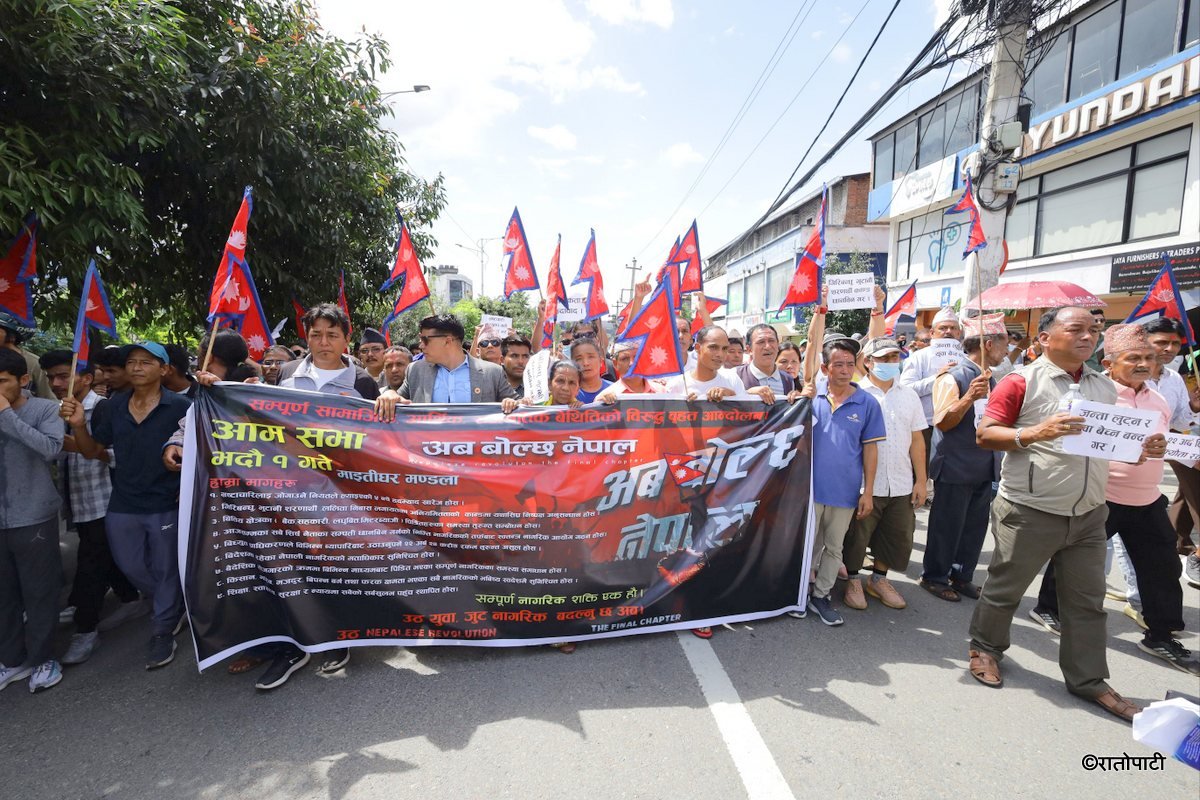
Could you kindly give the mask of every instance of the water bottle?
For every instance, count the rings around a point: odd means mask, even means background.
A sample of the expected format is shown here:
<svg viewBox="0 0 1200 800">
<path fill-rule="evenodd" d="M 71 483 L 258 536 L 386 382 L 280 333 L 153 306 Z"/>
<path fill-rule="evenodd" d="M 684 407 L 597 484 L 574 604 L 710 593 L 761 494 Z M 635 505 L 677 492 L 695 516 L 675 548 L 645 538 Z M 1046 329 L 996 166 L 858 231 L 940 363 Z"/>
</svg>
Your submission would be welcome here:
<svg viewBox="0 0 1200 800">
<path fill-rule="evenodd" d="M 1078 415 L 1078 404 L 1082 402 L 1085 398 L 1079 390 L 1080 386 L 1076 382 L 1069 385 L 1068 392 L 1060 398 L 1056 411 L 1059 413 L 1064 413 L 1074 415 Z M 1056 439 L 1054 445 L 1057 452 L 1063 452 L 1063 437 Z"/>
</svg>

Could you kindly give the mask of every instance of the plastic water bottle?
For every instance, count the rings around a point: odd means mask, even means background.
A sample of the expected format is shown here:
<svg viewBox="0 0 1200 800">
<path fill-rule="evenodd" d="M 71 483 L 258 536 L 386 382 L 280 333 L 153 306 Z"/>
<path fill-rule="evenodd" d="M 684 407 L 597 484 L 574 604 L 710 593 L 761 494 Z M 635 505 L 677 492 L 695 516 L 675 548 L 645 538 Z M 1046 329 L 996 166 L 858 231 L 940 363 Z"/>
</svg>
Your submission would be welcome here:
<svg viewBox="0 0 1200 800">
<path fill-rule="evenodd" d="M 1076 382 L 1069 385 L 1068 392 L 1061 397 L 1057 407 L 1057 413 L 1064 413 L 1074 415 L 1078 415 L 1078 404 L 1086 399 L 1079 390 L 1080 386 Z M 1055 450 L 1059 452 L 1063 452 L 1063 436 L 1055 440 Z"/>
</svg>

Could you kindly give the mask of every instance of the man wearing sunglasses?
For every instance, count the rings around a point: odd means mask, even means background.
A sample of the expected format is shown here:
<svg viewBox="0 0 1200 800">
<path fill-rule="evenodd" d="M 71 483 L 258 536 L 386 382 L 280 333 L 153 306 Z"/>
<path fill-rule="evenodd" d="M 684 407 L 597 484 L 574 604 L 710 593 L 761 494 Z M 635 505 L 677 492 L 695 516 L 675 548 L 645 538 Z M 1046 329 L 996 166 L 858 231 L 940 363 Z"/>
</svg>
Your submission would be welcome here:
<svg viewBox="0 0 1200 800">
<path fill-rule="evenodd" d="M 450 313 L 423 318 L 419 325 L 420 337 L 424 358 L 411 364 L 398 393 L 388 390 L 383 393 L 383 398 L 393 398 L 401 404 L 420 403 L 498 403 L 507 398 L 519 399 L 519 395 L 509 382 L 501 366 L 466 354 L 463 350 L 465 331 L 460 321 Z"/>
<path fill-rule="evenodd" d="M 382 333 L 373 328 L 366 328 L 358 346 L 357 356 L 367 372 L 378 384 L 382 384 L 381 376 L 384 368 L 384 353 L 386 346 L 386 340 Z"/>
</svg>

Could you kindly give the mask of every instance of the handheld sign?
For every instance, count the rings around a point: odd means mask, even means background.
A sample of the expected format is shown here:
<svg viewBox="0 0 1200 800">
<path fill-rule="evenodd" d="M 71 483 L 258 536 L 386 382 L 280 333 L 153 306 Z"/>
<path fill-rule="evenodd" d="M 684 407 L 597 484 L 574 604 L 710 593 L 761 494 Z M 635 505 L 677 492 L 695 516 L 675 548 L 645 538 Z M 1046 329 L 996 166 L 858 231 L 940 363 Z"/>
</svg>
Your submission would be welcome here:
<svg viewBox="0 0 1200 800">
<path fill-rule="evenodd" d="M 530 358 L 523 374 L 523 379 L 525 395 L 535 404 L 545 403 L 550 398 L 548 382 L 548 377 L 551 358 L 550 350 L 542 349 Z"/>
<path fill-rule="evenodd" d="M 876 303 L 874 294 L 875 278 L 873 272 L 844 275 L 826 275 L 826 282 L 828 289 L 828 310 L 845 310 L 867 308 L 874 308 Z"/>
<path fill-rule="evenodd" d="M 497 338 L 504 338 L 513 326 L 511 317 L 486 314 L 482 314 L 481 319 L 480 326 L 483 332 L 482 336 L 490 335 Z"/>
<path fill-rule="evenodd" d="M 1126 408 L 1090 401 L 1083 401 L 1072 408 L 1073 414 L 1085 418 L 1084 431 L 1077 435 L 1065 436 L 1061 438 L 1064 453 L 1108 460 L 1132 463 L 1140 460 L 1143 442 L 1146 437 L 1159 431 L 1161 416 L 1158 412 L 1131 408 Z"/>
</svg>

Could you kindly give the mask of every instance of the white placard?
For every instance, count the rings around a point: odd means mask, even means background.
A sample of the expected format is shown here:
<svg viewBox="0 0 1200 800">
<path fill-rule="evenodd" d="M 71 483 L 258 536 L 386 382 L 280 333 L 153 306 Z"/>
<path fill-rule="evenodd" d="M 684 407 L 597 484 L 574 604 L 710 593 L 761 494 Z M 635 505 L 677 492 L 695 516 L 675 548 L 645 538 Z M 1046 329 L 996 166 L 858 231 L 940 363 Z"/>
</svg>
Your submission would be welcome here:
<svg viewBox="0 0 1200 800">
<path fill-rule="evenodd" d="M 974 422 L 975 429 L 978 429 L 981 420 L 984 415 L 988 401 L 987 397 L 976 399 L 973 404 Z"/>
<path fill-rule="evenodd" d="M 827 306 L 829 310 L 845 310 L 867 308 L 874 308 L 876 303 L 874 291 L 875 277 L 873 272 L 843 275 L 826 275 L 826 281 L 828 292 L 828 302 Z"/>
<path fill-rule="evenodd" d="M 965 355 L 961 344 L 957 339 L 949 338 L 931 339 L 928 349 L 930 351 L 929 362 L 930 368 L 935 371 L 952 362 L 959 364 L 965 360 Z"/>
<path fill-rule="evenodd" d="M 513 326 L 511 317 L 486 314 L 481 315 L 480 327 L 482 332 L 480 336 L 481 339 L 490 337 L 499 338 L 503 338 L 507 336 L 508 332 Z"/>
<path fill-rule="evenodd" d="M 549 393 L 548 376 L 551 359 L 551 353 L 549 349 L 542 349 L 530 358 L 523 374 L 523 381 L 525 394 L 533 403 L 538 404 L 546 402 L 550 397 Z"/>
<path fill-rule="evenodd" d="M 1165 459 L 1177 461 L 1191 466 L 1200 460 L 1200 437 L 1173 433 L 1166 433 L 1167 447 L 1164 457 Z"/>
<path fill-rule="evenodd" d="M 557 322 L 562 323 L 575 322 L 582 321 L 586 315 L 586 296 L 578 297 L 567 297 L 569 307 L 566 311 L 560 306 L 557 313 Z"/>
<path fill-rule="evenodd" d="M 1063 453 L 1131 463 L 1137 462 L 1141 458 L 1142 444 L 1145 437 L 1159 430 L 1162 421 L 1160 412 L 1122 407 L 1089 401 L 1082 401 L 1072 408 L 1072 414 L 1085 418 L 1084 431 L 1080 434 L 1061 437 Z"/>
</svg>

